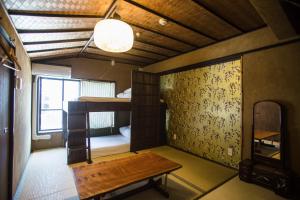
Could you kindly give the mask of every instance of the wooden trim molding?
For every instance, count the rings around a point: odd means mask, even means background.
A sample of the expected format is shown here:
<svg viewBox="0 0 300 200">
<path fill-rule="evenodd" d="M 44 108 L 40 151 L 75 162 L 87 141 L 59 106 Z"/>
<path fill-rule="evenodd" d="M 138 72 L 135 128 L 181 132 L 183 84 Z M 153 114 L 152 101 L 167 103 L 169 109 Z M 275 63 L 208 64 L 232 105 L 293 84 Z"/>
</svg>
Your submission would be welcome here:
<svg viewBox="0 0 300 200">
<path fill-rule="evenodd" d="M 237 53 L 232 55 L 226 56 L 219 58 L 214 59 L 207 61 L 197 63 L 180 67 L 165 71 L 157 73 L 158 74 L 161 76 L 163 75 L 180 72 L 186 71 L 190 70 L 207 66 L 223 62 L 226 62 L 237 59 L 242 58 L 243 55 L 246 54 L 250 53 L 264 50 L 272 48 L 279 46 L 286 45 L 292 43 L 300 42 L 300 37 L 291 40 L 263 47 L 250 50 Z"/>
</svg>

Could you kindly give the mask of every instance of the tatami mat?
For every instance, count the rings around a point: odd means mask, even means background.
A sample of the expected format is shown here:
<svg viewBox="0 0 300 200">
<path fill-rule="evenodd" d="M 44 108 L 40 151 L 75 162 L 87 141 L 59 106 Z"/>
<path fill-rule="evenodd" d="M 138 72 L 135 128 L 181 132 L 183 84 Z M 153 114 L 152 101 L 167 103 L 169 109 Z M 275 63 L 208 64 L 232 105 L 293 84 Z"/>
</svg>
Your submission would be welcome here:
<svg viewBox="0 0 300 200">
<path fill-rule="evenodd" d="M 268 199 L 281 200 L 283 199 L 273 193 L 273 192 L 255 185 L 242 182 L 237 177 L 232 179 L 208 194 L 202 189 L 197 189 L 198 186 L 207 190 L 232 176 L 235 171 L 208 161 L 177 150 L 170 147 L 162 147 L 151 149 L 151 151 L 173 160 L 183 165 L 183 168 L 175 172 L 175 175 L 168 175 L 168 189 L 171 200 L 189 200 L 196 199 L 203 196 L 204 200 L 222 199 L 226 200 L 251 199 Z M 32 153 L 29 160 L 19 185 L 14 199 L 19 200 L 79 200 L 74 181 L 71 166 L 86 165 L 86 162 L 75 164 L 68 166 L 66 163 L 66 150 L 63 148 L 56 148 L 47 150 L 39 151 Z M 153 189 L 150 189 L 127 198 L 126 200 L 161 200 L 165 199 L 162 195 Z M 134 153 L 124 153 L 95 159 L 94 162 L 104 161 L 134 155 Z M 128 189 L 135 187 L 131 186 Z M 185 179 L 183 181 L 181 177 Z"/>
<path fill-rule="evenodd" d="M 18 199 L 26 200 L 29 199 L 40 199 L 44 196 L 71 189 L 75 187 L 71 171 L 66 164 L 66 150 L 62 148 L 57 149 L 52 149 L 44 151 L 39 151 L 32 153 L 30 157 L 21 181 L 17 192 L 15 196 L 17 200 Z"/>
<path fill-rule="evenodd" d="M 150 151 L 154 152 L 158 154 L 176 162 L 182 165 L 182 168 L 171 173 L 176 176 L 185 180 L 196 186 L 201 192 L 206 192 L 215 187 L 234 176 L 237 172 L 236 170 L 222 166 L 212 162 L 184 152 L 168 146 L 163 146 L 154 148 L 150 149 Z M 148 151 L 148 150 L 144 150 L 140 152 Z"/>
<path fill-rule="evenodd" d="M 167 182 L 168 187 L 168 191 L 170 195 L 169 200 L 192 200 L 198 197 L 202 194 L 201 192 L 193 188 L 181 181 L 172 176 L 168 176 L 168 184 Z M 126 200 L 165 200 L 167 199 L 154 189 L 150 189 L 143 192 L 137 194 L 130 197 L 126 198 Z"/>
<path fill-rule="evenodd" d="M 87 165 L 87 163 L 85 162 L 69 165 L 66 164 L 66 150 L 63 148 L 58 148 L 54 149 L 44 150 L 32 153 L 29 160 L 17 192 L 14 199 L 29 200 L 58 200 L 62 199 L 71 200 L 78 200 L 78 196 L 74 182 L 73 175 L 71 167 L 83 165 Z M 190 200 L 200 196 L 203 193 L 174 177 L 168 175 L 168 189 L 170 193 L 170 200 Z M 149 200 L 156 199 L 165 199 L 161 194 L 154 190 L 151 189 L 128 198 L 128 200 L 139 199 Z M 107 156 L 97 158 L 93 160 L 94 163 L 104 161 L 135 155 L 135 153 L 127 152 L 129 153 L 118 154 Z"/>
<path fill-rule="evenodd" d="M 221 187 L 218 188 L 212 192 L 201 198 L 201 200 L 216 200 L 220 199 L 225 200 L 282 200 L 286 199 L 277 195 L 272 191 L 259 186 L 241 181 L 238 176 L 229 181 Z"/>
<path fill-rule="evenodd" d="M 68 166 L 66 162 L 67 159 L 66 150 L 65 148 L 56 148 L 54 149 L 44 150 L 33 152 L 31 155 L 25 170 L 14 199 L 27 200 L 51 199 L 55 200 L 60 199 L 64 199 L 73 200 L 78 199 L 78 197 L 73 177 L 73 173 L 71 169 L 72 166 L 86 165 L 86 162 L 79 163 Z M 110 156 L 100 157 L 92 161 L 98 162 L 134 155 L 134 153 L 127 152 L 129 153 L 117 154 Z"/>
</svg>

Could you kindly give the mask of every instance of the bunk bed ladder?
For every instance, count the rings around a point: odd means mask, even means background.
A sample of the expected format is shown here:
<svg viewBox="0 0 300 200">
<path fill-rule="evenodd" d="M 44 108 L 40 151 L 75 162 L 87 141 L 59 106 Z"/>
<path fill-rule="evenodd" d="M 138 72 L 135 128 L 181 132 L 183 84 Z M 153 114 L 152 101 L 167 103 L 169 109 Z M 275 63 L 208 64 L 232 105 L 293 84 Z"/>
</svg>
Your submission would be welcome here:
<svg viewBox="0 0 300 200">
<path fill-rule="evenodd" d="M 92 163 L 91 154 L 91 149 L 90 134 L 90 123 L 89 112 L 86 112 L 86 131 L 87 141 L 88 139 L 87 144 L 87 150 L 88 154 L 87 157 L 87 161 L 90 165 Z"/>
<path fill-rule="evenodd" d="M 68 137 L 67 135 L 68 140 L 67 145 L 67 164 L 71 164 L 79 162 L 89 161 L 91 160 L 90 151 L 90 142 L 89 127 L 87 122 L 89 121 L 88 112 L 86 112 L 86 104 L 81 102 L 79 104 L 72 102 L 68 102 L 68 117 L 67 121 L 68 125 L 67 131 Z M 88 140 L 88 145 L 87 142 L 87 138 Z"/>
</svg>

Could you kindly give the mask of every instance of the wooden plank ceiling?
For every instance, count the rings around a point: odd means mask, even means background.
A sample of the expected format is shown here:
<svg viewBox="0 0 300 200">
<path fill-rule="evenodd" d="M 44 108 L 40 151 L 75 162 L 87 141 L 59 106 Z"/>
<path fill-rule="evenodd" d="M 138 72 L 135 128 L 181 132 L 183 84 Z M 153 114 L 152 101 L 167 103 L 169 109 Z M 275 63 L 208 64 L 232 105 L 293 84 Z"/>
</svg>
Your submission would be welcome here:
<svg viewBox="0 0 300 200">
<path fill-rule="evenodd" d="M 91 0 L 87 1 L 77 0 L 3 0 L 6 8 L 21 38 L 30 57 L 34 60 L 46 59 L 64 56 L 78 56 L 104 60 L 109 60 L 114 59 L 118 62 L 133 64 L 140 66 L 144 66 L 187 52 L 236 36 L 252 31 L 265 26 L 263 21 L 252 6 L 248 0 L 156 0 Z M 133 48 L 127 52 L 123 53 L 111 53 L 105 52 L 97 48 L 93 42 L 88 43 L 92 35 L 95 24 L 106 16 L 111 12 L 115 5 L 117 5 L 116 11 L 121 17 L 121 19 L 131 25 L 135 34 L 140 33 L 135 38 Z M 161 18 L 165 18 L 168 22 L 165 26 L 161 26 L 158 22 Z"/>
</svg>

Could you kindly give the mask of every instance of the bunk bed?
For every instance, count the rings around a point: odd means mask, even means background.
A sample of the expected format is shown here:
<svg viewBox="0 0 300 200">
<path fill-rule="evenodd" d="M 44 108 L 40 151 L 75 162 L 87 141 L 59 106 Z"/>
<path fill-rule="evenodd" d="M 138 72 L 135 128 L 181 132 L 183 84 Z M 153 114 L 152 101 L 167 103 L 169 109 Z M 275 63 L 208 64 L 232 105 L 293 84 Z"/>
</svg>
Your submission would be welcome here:
<svg viewBox="0 0 300 200">
<path fill-rule="evenodd" d="M 93 159 L 98 157 L 110 155 L 123 153 L 131 151 L 130 150 L 130 139 L 126 137 L 121 134 L 115 134 L 111 135 L 94 137 L 90 137 L 91 149 L 91 158 Z"/>
<path fill-rule="evenodd" d="M 161 145 L 165 143 L 165 130 L 164 132 L 166 104 L 160 102 L 159 85 L 159 76 L 155 74 L 137 71 L 132 71 L 132 87 L 131 98 L 110 98 L 88 97 L 82 97 L 77 101 L 72 101 L 68 102 L 67 110 L 64 111 L 66 128 L 67 152 L 67 160 L 68 164 L 85 161 L 92 162 L 91 149 L 91 143 L 97 143 L 97 139 L 91 139 L 90 135 L 89 118 L 89 112 L 123 111 L 131 111 L 131 135 L 129 140 L 128 138 L 127 149 L 129 144 L 129 151 L 135 151 Z M 108 140 L 118 139 L 116 137 L 112 136 Z M 125 145 L 126 147 L 126 141 L 120 146 Z"/>
</svg>

